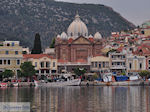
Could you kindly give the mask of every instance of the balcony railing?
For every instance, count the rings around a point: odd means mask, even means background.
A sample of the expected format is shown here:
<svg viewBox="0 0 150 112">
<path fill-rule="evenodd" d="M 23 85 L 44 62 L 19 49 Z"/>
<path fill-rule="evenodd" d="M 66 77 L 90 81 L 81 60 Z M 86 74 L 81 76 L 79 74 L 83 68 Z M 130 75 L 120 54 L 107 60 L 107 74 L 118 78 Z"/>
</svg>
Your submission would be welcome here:
<svg viewBox="0 0 150 112">
<path fill-rule="evenodd" d="M 126 69 L 126 66 L 124 65 L 114 65 L 109 68 L 113 69 Z"/>
</svg>

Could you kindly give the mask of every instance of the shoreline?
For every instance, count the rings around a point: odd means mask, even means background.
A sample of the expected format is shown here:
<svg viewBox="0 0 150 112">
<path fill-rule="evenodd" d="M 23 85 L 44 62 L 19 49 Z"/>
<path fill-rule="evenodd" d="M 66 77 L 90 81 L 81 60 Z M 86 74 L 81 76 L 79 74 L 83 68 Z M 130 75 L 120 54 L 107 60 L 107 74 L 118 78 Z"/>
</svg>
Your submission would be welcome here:
<svg viewBox="0 0 150 112">
<path fill-rule="evenodd" d="M 133 83 L 130 83 L 130 81 L 126 82 L 128 81 L 116 82 L 109 82 L 105 83 L 107 82 L 103 82 L 95 81 L 97 82 L 93 81 L 82 81 L 80 85 L 78 86 L 150 86 L 150 81 L 138 81 L 140 82 L 136 81 L 133 81 Z M 6 81 L 7 86 L 6 87 L 32 87 L 36 87 L 34 82 L 18 82 L 18 86 L 13 86 L 13 84 L 17 84 L 15 82 L 11 83 L 12 82 L 7 82 Z M 5 83 L 5 82 L 1 82 L 1 83 Z M 0 88 L 2 88 L 5 87 L 4 85 L 3 87 Z"/>
</svg>

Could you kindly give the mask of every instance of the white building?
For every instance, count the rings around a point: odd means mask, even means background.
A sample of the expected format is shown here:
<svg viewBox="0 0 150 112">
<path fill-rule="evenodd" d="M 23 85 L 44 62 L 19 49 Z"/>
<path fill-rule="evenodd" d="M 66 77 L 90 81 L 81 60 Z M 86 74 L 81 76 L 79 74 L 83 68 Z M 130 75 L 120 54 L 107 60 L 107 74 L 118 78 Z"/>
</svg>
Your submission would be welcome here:
<svg viewBox="0 0 150 112">
<path fill-rule="evenodd" d="M 126 71 L 126 54 L 124 53 L 120 53 L 114 52 L 109 54 L 110 62 L 110 69 L 113 73 L 118 74 L 119 74 Z"/>
</svg>

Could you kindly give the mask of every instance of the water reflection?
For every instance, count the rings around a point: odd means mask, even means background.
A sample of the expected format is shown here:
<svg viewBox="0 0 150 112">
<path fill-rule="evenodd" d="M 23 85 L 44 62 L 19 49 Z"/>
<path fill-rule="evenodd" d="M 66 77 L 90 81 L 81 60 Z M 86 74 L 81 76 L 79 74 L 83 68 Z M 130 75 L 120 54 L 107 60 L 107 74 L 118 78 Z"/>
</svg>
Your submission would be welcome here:
<svg viewBox="0 0 150 112">
<path fill-rule="evenodd" d="M 138 87 L 135 86 L 131 87 L 78 87 L 48 88 L 1 88 L 0 91 L 0 102 L 31 102 L 31 111 L 34 112 L 150 112 L 150 87 Z"/>
</svg>

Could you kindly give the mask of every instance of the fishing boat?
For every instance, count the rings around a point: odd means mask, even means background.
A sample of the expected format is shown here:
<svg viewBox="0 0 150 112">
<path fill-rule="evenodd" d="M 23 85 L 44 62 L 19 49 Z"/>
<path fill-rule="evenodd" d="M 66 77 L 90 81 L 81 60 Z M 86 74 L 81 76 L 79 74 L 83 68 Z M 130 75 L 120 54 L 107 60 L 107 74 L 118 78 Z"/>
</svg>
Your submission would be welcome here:
<svg viewBox="0 0 150 112">
<path fill-rule="evenodd" d="M 6 83 L 0 83 L 0 87 L 8 87 L 8 84 Z"/>
<path fill-rule="evenodd" d="M 79 86 L 81 82 L 81 79 L 74 79 L 65 81 L 49 82 L 44 82 L 38 81 L 34 81 L 36 87 L 52 87 L 59 86 L 57 87 L 68 86 Z"/>
<path fill-rule="evenodd" d="M 93 82 L 93 85 L 98 86 L 137 86 L 144 85 L 144 81 L 142 80 L 137 80 L 135 81 L 127 81 L 113 82 L 99 82 L 101 81 L 97 82 Z"/>
<path fill-rule="evenodd" d="M 14 83 L 13 85 L 14 87 L 18 87 L 19 85 L 19 83 Z"/>
<path fill-rule="evenodd" d="M 106 81 L 108 82 L 104 81 L 105 82 L 97 81 L 93 82 L 93 85 L 100 86 L 137 86 L 144 85 L 144 81 L 138 76 L 129 76 L 129 80 L 127 77 L 128 76 L 116 76 L 116 80 L 114 77 L 115 76 L 112 76 L 111 81 Z"/>
</svg>

